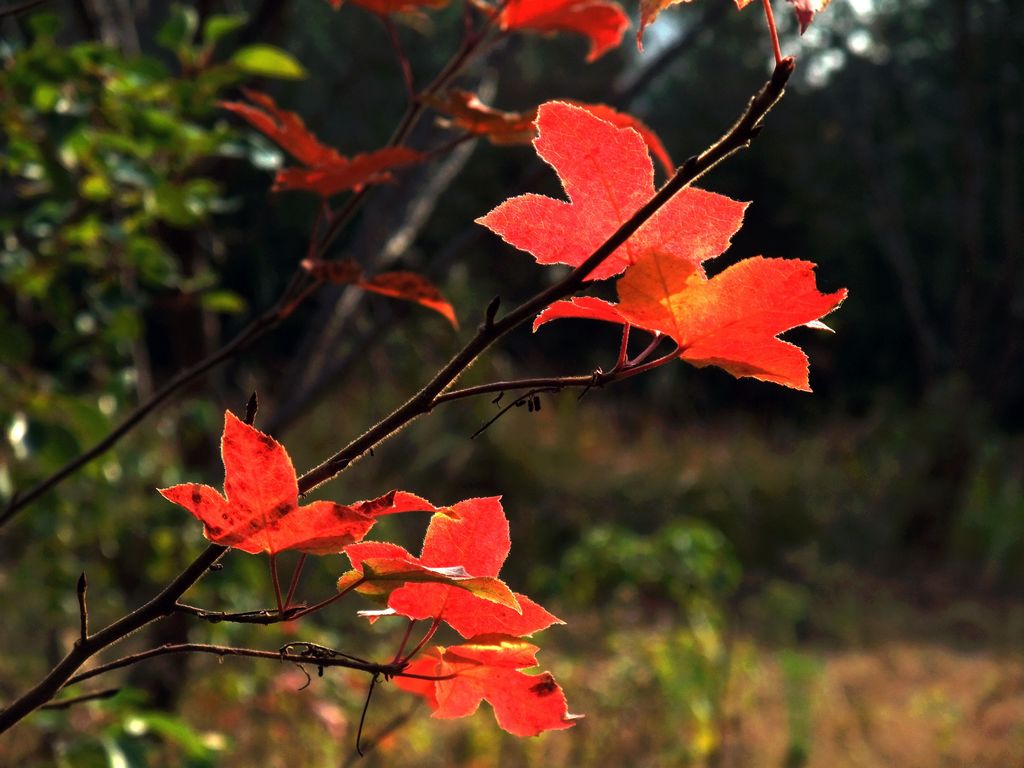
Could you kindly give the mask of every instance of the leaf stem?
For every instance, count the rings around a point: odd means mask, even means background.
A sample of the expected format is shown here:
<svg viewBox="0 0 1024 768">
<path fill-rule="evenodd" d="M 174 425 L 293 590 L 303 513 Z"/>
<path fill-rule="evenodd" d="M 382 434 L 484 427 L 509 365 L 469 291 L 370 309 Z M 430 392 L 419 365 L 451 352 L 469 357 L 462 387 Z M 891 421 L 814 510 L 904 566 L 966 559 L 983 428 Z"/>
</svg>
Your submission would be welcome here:
<svg viewBox="0 0 1024 768">
<path fill-rule="evenodd" d="M 769 29 L 776 63 L 776 67 L 781 64 L 783 60 L 778 34 L 771 4 L 771 0 L 761 0 Z"/>
<path fill-rule="evenodd" d="M 403 666 L 409 663 L 423 648 L 433 637 L 440 625 L 441 617 L 439 616 L 434 618 L 430 626 L 420 641 L 401 662 Z"/>
<path fill-rule="evenodd" d="M 305 564 L 308 556 L 303 551 L 299 556 L 293 571 L 288 590 L 287 595 L 284 600 L 285 610 L 291 605 Z"/>
<path fill-rule="evenodd" d="M 279 615 L 284 613 L 285 604 L 282 598 L 282 594 L 277 565 L 277 553 L 270 553 L 268 558 L 269 564 L 269 569 L 277 606 L 277 611 Z"/>
</svg>

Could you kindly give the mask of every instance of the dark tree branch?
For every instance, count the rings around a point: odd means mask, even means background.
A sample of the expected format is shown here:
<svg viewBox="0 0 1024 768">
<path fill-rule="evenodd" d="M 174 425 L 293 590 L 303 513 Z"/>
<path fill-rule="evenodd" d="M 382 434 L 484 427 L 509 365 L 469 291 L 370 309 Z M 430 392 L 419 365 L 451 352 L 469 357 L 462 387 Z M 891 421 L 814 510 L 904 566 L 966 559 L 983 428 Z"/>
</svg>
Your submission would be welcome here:
<svg viewBox="0 0 1024 768">
<path fill-rule="evenodd" d="M 76 643 L 62 661 L 55 666 L 41 681 L 0 712 L 0 733 L 4 732 L 33 711 L 50 701 L 80 667 L 91 657 L 105 648 L 118 642 L 153 621 L 173 612 L 178 598 L 202 577 L 226 552 L 228 548 L 212 544 L 157 595 L 148 602 L 91 636 L 85 641 Z"/>
<path fill-rule="evenodd" d="M 279 613 L 276 609 L 261 609 L 239 612 L 233 612 L 211 611 L 187 604 L 177 603 L 175 607 L 176 612 L 188 614 L 210 623 L 235 623 L 269 625 L 292 620 L 305 606 L 292 606 Z"/>
<path fill-rule="evenodd" d="M 92 701 L 104 700 L 111 698 L 120 692 L 121 688 L 110 688 L 94 692 L 83 694 L 58 700 L 42 706 L 41 709 L 50 710 L 58 710 L 67 709 L 77 704 Z"/>
<path fill-rule="evenodd" d="M 196 643 L 166 645 L 129 655 L 98 666 L 69 678 L 64 685 L 70 686 L 112 671 L 130 666 L 158 656 L 188 653 L 209 654 L 221 657 L 230 656 L 262 659 L 300 664 L 309 664 L 319 667 L 341 667 L 388 677 L 406 677 L 425 680 L 440 680 L 451 679 L 455 675 L 431 676 L 404 672 L 405 663 L 390 663 L 382 664 L 358 660 L 342 655 L 319 655 L 273 651 Z"/>
<path fill-rule="evenodd" d="M 588 275 L 617 249 L 678 192 L 691 184 L 729 156 L 748 146 L 761 130 L 763 118 L 781 97 L 795 66 L 793 58 L 785 58 L 776 67 L 770 79 L 752 100 L 741 117 L 721 139 L 702 153 L 687 160 L 661 189 L 588 258 L 565 277 L 525 302 L 501 319 L 481 326 L 474 337 L 412 398 L 331 457 L 299 478 L 299 493 L 305 494 L 336 476 L 364 453 L 432 408 L 435 400 L 493 343 L 552 303 L 578 291 Z"/>
<path fill-rule="evenodd" d="M 87 579 L 84 570 L 81 574 L 77 584 L 77 594 L 80 617 L 80 637 L 79 642 L 84 643 L 88 640 L 89 630 L 89 622 L 87 604 Z"/>
<path fill-rule="evenodd" d="M 731 155 L 748 145 L 761 130 L 763 118 L 780 98 L 796 64 L 792 58 L 781 60 L 772 76 L 753 99 L 735 125 L 713 146 L 686 161 L 663 187 L 586 260 L 564 278 L 528 300 L 498 320 L 495 301 L 488 315 L 492 322 L 485 322 L 466 346 L 419 391 L 403 405 L 328 460 L 299 479 L 299 491 L 304 494 L 337 475 L 356 458 L 434 406 L 436 401 L 480 354 L 500 338 L 555 301 L 569 296 L 582 286 L 586 277 L 661 208 L 671 197 Z M 42 680 L 0 712 L 0 734 L 52 699 L 63 686 L 158 655 L 189 652 L 281 659 L 298 663 L 310 663 L 309 656 L 196 644 L 168 645 L 135 654 L 78 675 L 76 671 L 91 657 L 154 621 L 177 611 L 180 597 L 207 573 L 228 549 L 212 543 L 155 597 L 98 632 L 74 644 L 70 651 Z M 386 676 L 403 674 L 392 665 L 362 665 L 345 658 L 316 658 L 312 663 L 321 666 L 343 666 Z M 344 592 L 299 613 L 303 615 L 330 603 Z M 406 675 L 423 679 L 447 679 L 427 676 Z"/>
<path fill-rule="evenodd" d="M 47 2 L 47 0 L 25 0 L 22 2 L 0 6 L 0 19 L 21 14 Z"/>
</svg>

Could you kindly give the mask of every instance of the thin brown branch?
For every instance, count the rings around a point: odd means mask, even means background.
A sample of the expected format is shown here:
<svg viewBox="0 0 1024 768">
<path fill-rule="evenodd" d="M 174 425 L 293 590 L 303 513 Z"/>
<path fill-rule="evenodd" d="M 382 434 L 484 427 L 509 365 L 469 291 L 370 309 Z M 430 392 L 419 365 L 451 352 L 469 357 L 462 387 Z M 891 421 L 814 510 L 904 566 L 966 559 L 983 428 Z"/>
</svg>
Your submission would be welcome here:
<svg viewBox="0 0 1024 768">
<path fill-rule="evenodd" d="M 158 656 L 189 653 L 214 655 L 222 658 L 227 656 L 252 658 L 311 665 L 321 667 L 341 667 L 389 677 L 406 677 L 425 680 L 441 680 L 450 679 L 455 675 L 431 676 L 403 672 L 404 664 L 365 662 L 342 656 L 312 655 L 197 643 L 183 643 L 163 646 L 132 654 L 98 666 L 69 678 L 65 685 L 70 686 L 115 670 L 127 667 Z"/>
<path fill-rule="evenodd" d="M 434 406 L 445 403 L 486 394 L 500 393 L 528 389 L 528 393 L 507 406 L 505 410 L 533 394 L 548 392 L 559 392 L 565 389 L 574 388 L 590 389 L 596 387 L 600 388 L 652 370 L 678 358 L 680 353 L 677 347 L 670 352 L 650 362 L 638 363 L 605 373 L 599 369 L 589 374 L 577 375 L 529 378 L 499 381 L 458 389 L 449 390 L 435 398 Z"/>
<path fill-rule="evenodd" d="M 367 714 L 373 693 L 379 680 L 379 674 L 374 674 L 371 678 L 362 710 L 357 730 L 356 739 L 356 752 L 361 758 L 365 754 L 361 746 L 361 740 Z"/>
<path fill-rule="evenodd" d="M 741 117 L 723 137 L 706 151 L 687 160 L 661 189 L 588 258 L 565 277 L 525 302 L 501 319 L 484 323 L 470 341 L 416 394 L 393 412 L 325 461 L 299 478 L 299 493 L 305 494 L 336 476 L 364 453 L 432 408 L 436 398 L 455 382 L 477 357 L 496 341 L 552 303 L 578 291 L 588 275 L 617 249 L 677 193 L 691 184 L 729 156 L 748 146 L 761 130 L 764 117 L 781 97 L 795 66 L 793 58 L 785 58 L 776 67 L 770 79 L 752 100 Z"/>
<path fill-rule="evenodd" d="M 279 613 L 276 609 L 261 609 L 239 612 L 233 612 L 211 611 L 187 604 L 178 603 L 174 606 L 176 612 L 187 614 L 211 623 L 235 623 L 269 625 L 292 620 L 305 606 L 292 606 Z"/>
<path fill-rule="evenodd" d="M 410 104 L 416 99 L 415 88 L 411 66 L 408 58 L 404 51 L 396 28 L 390 16 L 385 15 L 380 17 L 385 28 L 390 44 L 399 64 L 407 97 Z"/>
<path fill-rule="evenodd" d="M 111 698 L 120 692 L 121 688 L 110 688 L 94 692 L 83 694 L 58 700 L 45 705 L 40 709 L 51 710 L 58 710 L 67 709 L 77 704 L 93 701 L 103 700 Z"/>
<path fill-rule="evenodd" d="M 226 552 L 228 548 L 212 544 L 157 595 L 145 604 L 92 635 L 84 642 L 77 642 L 63 659 L 38 683 L 15 700 L 6 708 L 0 711 L 0 733 L 4 732 L 32 712 L 50 701 L 53 697 L 88 659 L 105 648 L 118 642 L 153 621 L 174 612 L 177 599 L 202 577 Z"/>
<path fill-rule="evenodd" d="M 47 0 L 24 0 L 23 2 L 0 6 L 0 19 L 15 15 L 21 14 L 47 2 Z"/>
<path fill-rule="evenodd" d="M 420 702 L 418 699 L 415 705 L 403 712 L 398 714 L 385 724 L 376 736 L 366 741 L 362 744 L 363 752 L 366 753 L 371 751 L 382 741 L 408 722 L 419 706 Z M 349 759 L 342 764 L 342 768 L 348 768 L 358 763 L 364 755 L 357 752 L 353 752 Z"/>
</svg>

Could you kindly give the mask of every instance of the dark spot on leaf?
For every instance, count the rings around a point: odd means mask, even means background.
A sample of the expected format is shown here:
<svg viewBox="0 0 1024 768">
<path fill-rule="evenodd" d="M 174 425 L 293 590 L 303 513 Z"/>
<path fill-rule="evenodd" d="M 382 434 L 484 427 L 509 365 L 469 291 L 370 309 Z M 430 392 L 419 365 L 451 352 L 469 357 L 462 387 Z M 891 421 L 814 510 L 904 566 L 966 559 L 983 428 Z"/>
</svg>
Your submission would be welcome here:
<svg viewBox="0 0 1024 768">
<path fill-rule="evenodd" d="M 539 697 L 545 697 L 554 693 L 557 689 L 557 685 L 550 675 L 545 675 L 543 680 L 534 685 L 529 689 L 531 693 Z"/>
<path fill-rule="evenodd" d="M 202 504 L 202 495 L 198 488 L 193 488 L 192 492 L 191 497 L 193 504 L 198 505 Z"/>
<path fill-rule="evenodd" d="M 266 435 L 262 434 L 259 437 L 259 438 L 264 447 L 267 451 L 275 449 L 275 441 L 270 437 Z"/>
</svg>

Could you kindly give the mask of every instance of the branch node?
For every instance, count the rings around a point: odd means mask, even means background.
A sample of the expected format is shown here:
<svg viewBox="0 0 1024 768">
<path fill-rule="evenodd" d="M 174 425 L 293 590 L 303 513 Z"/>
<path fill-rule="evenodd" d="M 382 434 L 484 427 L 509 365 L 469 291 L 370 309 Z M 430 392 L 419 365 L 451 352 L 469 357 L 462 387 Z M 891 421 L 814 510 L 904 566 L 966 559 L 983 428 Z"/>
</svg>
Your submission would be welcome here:
<svg viewBox="0 0 1024 768">
<path fill-rule="evenodd" d="M 500 296 L 495 296 L 489 303 L 485 312 L 485 319 L 483 329 L 488 330 L 493 327 L 498 309 L 499 309 L 501 301 Z"/>
<path fill-rule="evenodd" d="M 258 400 L 257 392 L 254 390 L 247 402 L 245 410 L 245 423 L 250 426 L 254 424 L 259 405 Z"/>
<path fill-rule="evenodd" d="M 85 644 L 89 638 L 89 625 L 87 604 L 86 600 L 87 586 L 87 579 L 85 571 L 80 574 L 77 584 L 77 593 L 80 616 L 80 635 L 78 643 L 80 645 Z"/>
</svg>

